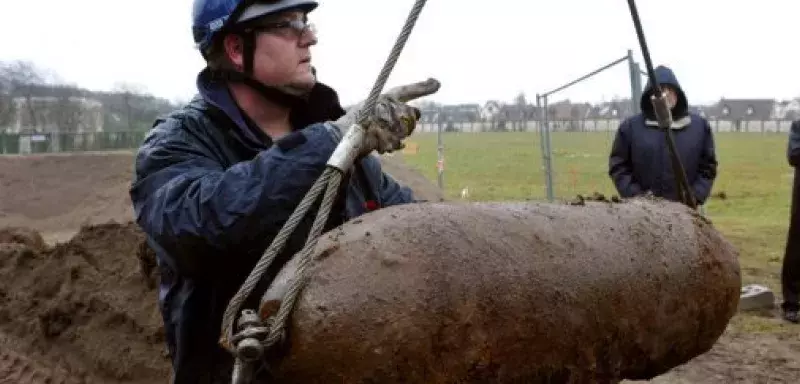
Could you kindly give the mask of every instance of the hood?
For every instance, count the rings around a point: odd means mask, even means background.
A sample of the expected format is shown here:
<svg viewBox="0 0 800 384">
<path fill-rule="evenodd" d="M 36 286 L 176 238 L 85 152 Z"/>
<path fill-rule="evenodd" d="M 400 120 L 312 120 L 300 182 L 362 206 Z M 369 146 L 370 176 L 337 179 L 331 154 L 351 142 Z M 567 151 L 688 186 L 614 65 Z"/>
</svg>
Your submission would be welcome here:
<svg viewBox="0 0 800 384">
<path fill-rule="evenodd" d="M 242 143 L 253 150 L 258 150 L 271 145 L 271 140 L 262 132 L 255 127 L 238 107 L 225 84 L 211 79 L 208 68 L 205 68 L 198 74 L 196 82 L 200 97 L 212 106 L 219 110 L 232 120 L 238 130 L 243 137 Z"/>
<path fill-rule="evenodd" d="M 676 105 L 672 109 L 673 120 L 679 120 L 687 117 L 689 114 L 688 100 L 678 81 L 677 77 L 671 69 L 665 66 L 658 66 L 654 71 L 657 79 L 660 85 L 670 85 L 676 89 L 678 98 Z M 653 106 L 650 100 L 650 98 L 654 91 L 652 82 L 648 79 L 647 85 L 646 85 L 640 100 L 640 107 L 646 119 L 655 121 L 656 119 Z"/>
</svg>

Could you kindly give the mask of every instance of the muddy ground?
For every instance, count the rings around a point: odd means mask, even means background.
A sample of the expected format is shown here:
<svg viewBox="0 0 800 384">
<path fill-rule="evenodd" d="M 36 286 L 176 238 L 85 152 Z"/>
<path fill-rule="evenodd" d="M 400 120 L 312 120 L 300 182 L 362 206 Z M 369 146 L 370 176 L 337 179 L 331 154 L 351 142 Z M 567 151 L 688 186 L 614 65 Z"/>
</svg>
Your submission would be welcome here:
<svg viewBox="0 0 800 384">
<path fill-rule="evenodd" d="M 133 173 L 133 155 L 129 152 L 106 152 L 66 155 L 16 156 L 0 156 L 0 228 L 8 226 L 26 227 L 41 232 L 47 242 L 67 241 L 82 225 L 104 223 L 111 220 L 122 221 L 134 220 L 128 193 Z M 398 156 L 381 158 L 385 171 L 413 189 L 417 198 L 432 201 L 440 201 L 443 197 L 441 191 L 420 173 L 409 169 Z"/>
<path fill-rule="evenodd" d="M 142 234 L 130 221 L 132 217 L 127 192 L 132 170 L 132 155 L 127 153 L 60 156 L 0 157 L 0 314 L 0 383 L 147 383 L 168 382 L 169 365 L 163 345 L 163 334 L 157 306 L 152 254 L 142 247 Z M 657 379 L 652 383 L 794 383 L 800 379 L 800 328 L 787 327 L 785 332 L 756 335 L 744 332 L 733 325 L 711 351 Z M 393 176 L 416 187 L 424 198 L 436 200 L 442 195 L 418 173 L 408 171 L 395 161 L 388 169 Z"/>
</svg>

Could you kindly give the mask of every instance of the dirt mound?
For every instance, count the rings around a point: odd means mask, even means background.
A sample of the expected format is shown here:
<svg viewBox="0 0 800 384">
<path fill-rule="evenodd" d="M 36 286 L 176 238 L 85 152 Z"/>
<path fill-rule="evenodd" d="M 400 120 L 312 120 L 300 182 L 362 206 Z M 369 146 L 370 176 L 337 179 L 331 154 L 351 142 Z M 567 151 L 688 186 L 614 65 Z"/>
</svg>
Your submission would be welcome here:
<svg viewBox="0 0 800 384">
<path fill-rule="evenodd" d="M 37 232 L 28 228 L 16 227 L 9 227 L 5 228 L 0 228 L 0 244 L 18 244 L 26 246 L 37 251 L 45 249 L 46 245 L 41 235 Z"/>
<path fill-rule="evenodd" d="M 78 230 L 81 225 L 101 223 L 113 220 L 122 222 L 132 220 L 133 214 L 128 194 L 133 168 L 133 153 L 118 153 L 21 156 L 0 156 L 0 184 L 3 192 L 0 201 L 0 228 L 10 226 L 31 228 L 46 234 Z"/>
<path fill-rule="evenodd" d="M 85 382 L 84 377 L 74 376 L 59 367 L 49 364 L 49 362 L 42 362 L 34 360 L 27 356 L 16 352 L 12 349 L 13 342 L 6 337 L 0 337 L 0 343 L 3 347 L 0 351 L 0 384 L 81 384 Z"/>
<path fill-rule="evenodd" d="M 89 382 L 164 382 L 169 376 L 169 363 L 164 350 L 164 338 L 161 318 L 157 308 L 157 297 L 152 270 L 153 256 L 143 244 L 144 236 L 134 224 L 109 224 L 83 227 L 71 241 L 48 248 L 37 249 L 21 244 L 4 244 L 0 249 L 0 332 L 12 340 L 17 351 L 61 367 L 72 376 L 83 377 Z"/>
<path fill-rule="evenodd" d="M 797 383 L 800 376 L 800 338 L 797 331 L 787 328 L 786 332 L 779 334 L 750 334 L 733 331 L 724 335 L 711 351 L 695 359 L 690 363 L 676 368 L 670 372 L 651 381 L 652 384 L 676 384 L 680 383 L 725 384 L 780 383 Z"/>
</svg>

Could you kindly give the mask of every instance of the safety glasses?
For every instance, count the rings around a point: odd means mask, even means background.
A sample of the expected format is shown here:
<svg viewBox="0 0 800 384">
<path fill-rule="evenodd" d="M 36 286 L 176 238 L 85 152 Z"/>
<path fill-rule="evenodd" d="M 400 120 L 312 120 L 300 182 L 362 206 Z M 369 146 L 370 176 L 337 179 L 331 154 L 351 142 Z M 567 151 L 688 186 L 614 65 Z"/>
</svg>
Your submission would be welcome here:
<svg viewBox="0 0 800 384">
<path fill-rule="evenodd" d="M 306 19 L 296 19 L 294 20 L 285 20 L 273 22 L 259 22 L 256 24 L 249 26 L 248 29 L 258 32 L 275 33 L 281 34 L 284 33 L 294 34 L 298 38 L 303 36 L 307 31 L 316 36 L 317 32 L 316 28 L 313 23 L 309 23 Z"/>
</svg>

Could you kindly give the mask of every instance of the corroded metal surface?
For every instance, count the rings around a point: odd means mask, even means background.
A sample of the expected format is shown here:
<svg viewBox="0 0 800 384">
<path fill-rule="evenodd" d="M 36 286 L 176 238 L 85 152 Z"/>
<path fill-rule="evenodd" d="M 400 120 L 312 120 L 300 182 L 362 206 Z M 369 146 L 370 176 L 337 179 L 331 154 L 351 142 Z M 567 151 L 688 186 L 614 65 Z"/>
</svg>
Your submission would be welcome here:
<svg viewBox="0 0 800 384">
<path fill-rule="evenodd" d="M 325 235 L 318 246 L 319 261 L 294 310 L 284 354 L 271 362 L 277 382 L 330 383 L 552 383 L 607 382 L 654 377 L 711 349 L 736 311 L 740 288 L 740 273 L 736 250 L 708 223 L 682 205 L 643 200 L 617 204 L 590 202 L 580 206 L 533 203 L 432 203 L 381 209 Z M 291 263 L 277 279 L 271 296 L 278 296 L 292 270 Z"/>
</svg>

